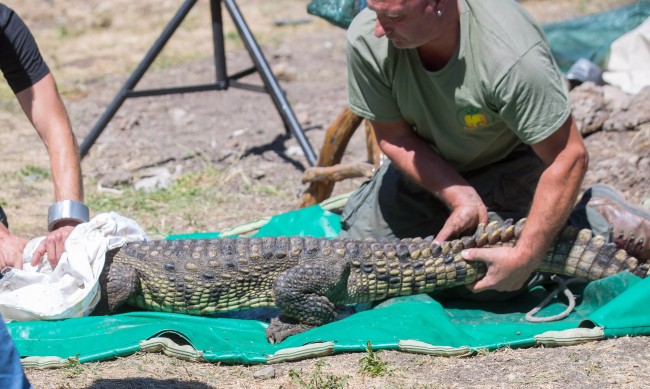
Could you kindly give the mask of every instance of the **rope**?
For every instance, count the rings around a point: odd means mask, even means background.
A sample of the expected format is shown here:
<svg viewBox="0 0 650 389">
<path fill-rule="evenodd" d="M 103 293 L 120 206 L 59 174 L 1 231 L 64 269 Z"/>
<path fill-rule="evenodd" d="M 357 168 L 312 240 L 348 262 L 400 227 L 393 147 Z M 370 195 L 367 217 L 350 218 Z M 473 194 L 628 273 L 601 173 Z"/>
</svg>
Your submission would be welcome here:
<svg viewBox="0 0 650 389">
<path fill-rule="evenodd" d="M 556 275 L 551 275 L 550 280 L 557 283 L 558 285 L 553 291 L 549 293 L 545 299 L 534 308 L 526 314 L 525 319 L 530 322 L 537 323 L 544 323 L 561 320 L 567 317 L 572 312 L 576 305 L 575 296 L 567 286 L 571 283 L 582 280 L 575 278 L 573 278 L 566 280 Z M 544 317 L 534 317 L 538 312 L 549 304 L 550 301 L 557 296 L 562 291 L 568 300 L 568 307 L 562 312 L 555 315 Z"/>
</svg>

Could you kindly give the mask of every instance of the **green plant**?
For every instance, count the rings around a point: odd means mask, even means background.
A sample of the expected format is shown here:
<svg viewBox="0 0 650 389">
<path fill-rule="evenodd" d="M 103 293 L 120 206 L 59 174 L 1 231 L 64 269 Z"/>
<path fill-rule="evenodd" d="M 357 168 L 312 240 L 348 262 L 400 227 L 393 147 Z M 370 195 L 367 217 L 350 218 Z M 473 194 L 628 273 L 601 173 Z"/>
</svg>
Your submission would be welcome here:
<svg viewBox="0 0 650 389">
<path fill-rule="evenodd" d="M 74 376 L 78 375 L 83 373 L 85 369 L 83 365 L 80 363 L 79 359 L 78 354 L 73 357 L 68 357 L 67 360 L 67 364 L 65 367 L 66 371 L 66 375 L 68 378 Z"/>
<path fill-rule="evenodd" d="M 50 175 L 50 170 L 37 166 L 31 165 L 27 165 L 19 170 L 19 175 L 23 177 L 30 177 L 37 180 L 49 179 Z"/>
<path fill-rule="evenodd" d="M 347 386 L 347 383 L 350 377 L 347 375 L 343 376 L 339 376 L 331 374 L 323 374 L 322 369 L 325 365 L 324 360 L 319 360 L 316 364 L 316 368 L 307 381 L 302 378 L 300 370 L 290 369 L 289 371 L 289 375 L 293 383 L 297 385 L 299 388 L 310 389 L 330 389 L 343 388 Z"/>
<path fill-rule="evenodd" d="M 203 231 L 207 228 L 205 215 L 214 214 L 213 210 L 220 210 L 225 202 L 229 200 L 226 196 L 232 196 L 230 189 L 233 184 L 232 179 L 241 177 L 228 168 L 221 170 L 206 166 L 201 171 L 183 174 L 175 179 L 171 186 L 151 191 L 136 190 L 130 183 L 121 185 L 100 192 L 90 189 L 86 192 L 86 203 L 94 214 L 106 212 L 115 212 L 138 222 L 148 233 L 168 235 L 181 232 L 188 233 L 177 229 L 180 222 L 185 228 L 190 227 L 192 232 Z M 242 178 L 239 195 L 267 200 L 286 195 L 285 191 L 275 186 L 271 186 L 260 183 L 247 181 Z M 228 217 L 236 217 L 241 210 L 228 210 Z M 97 187 L 96 183 L 86 186 L 90 188 Z"/>
<path fill-rule="evenodd" d="M 360 360 L 361 366 L 360 371 L 373 377 L 382 376 L 388 373 L 389 370 L 388 365 L 385 361 L 382 361 L 379 355 L 373 351 L 371 342 L 368 340 L 366 348 L 366 353 Z"/>
</svg>

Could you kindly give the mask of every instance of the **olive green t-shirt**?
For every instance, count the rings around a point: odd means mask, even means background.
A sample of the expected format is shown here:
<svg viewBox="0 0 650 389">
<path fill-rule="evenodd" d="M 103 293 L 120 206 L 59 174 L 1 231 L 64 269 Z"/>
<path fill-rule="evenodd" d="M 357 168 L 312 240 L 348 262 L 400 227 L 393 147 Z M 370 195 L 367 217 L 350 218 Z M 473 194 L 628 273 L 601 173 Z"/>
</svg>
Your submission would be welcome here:
<svg viewBox="0 0 650 389">
<path fill-rule="evenodd" d="M 460 40 L 455 55 L 440 71 L 430 72 L 422 66 L 416 49 L 396 49 L 386 37 L 374 37 L 376 13 L 368 9 L 363 10 L 354 20 L 348 30 L 348 88 L 350 109 L 359 116 L 378 121 L 395 121 L 403 119 L 412 125 L 415 132 L 429 143 L 431 147 L 460 172 L 476 169 L 500 160 L 521 144 L 532 144 L 542 141 L 554 132 L 565 122 L 570 112 L 567 89 L 541 29 L 524 9 L 511 0 L 459 0 L 460 22 Z"/>
</svg>

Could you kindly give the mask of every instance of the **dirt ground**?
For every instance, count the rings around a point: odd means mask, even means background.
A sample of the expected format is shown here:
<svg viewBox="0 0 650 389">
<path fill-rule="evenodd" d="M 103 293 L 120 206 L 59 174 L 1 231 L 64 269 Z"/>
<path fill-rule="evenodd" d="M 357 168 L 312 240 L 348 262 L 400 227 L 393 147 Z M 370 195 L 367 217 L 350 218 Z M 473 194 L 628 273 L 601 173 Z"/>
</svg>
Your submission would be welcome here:
<svg viewBox="0 0 650 389">
<path fill-rule="evenodd" d="M 258 218 L 295 209 L 307 186 L 300 181 L 308 164 L 295 138 L 287 135 L 278 113 L 267 94 L 232 88 L 226 91 L 127 99 L 82 162 L 87 200 L 98 208 L 118 204 L 126 188 L 147 178 L 169 175 L 173 179 L 197 173 L 197 187 L 217 175 L 211 198 L 171 205 L 158 202 L 134 203 L 131 215 L 152 234 L 223 230 Z M 162 355 L 144 353 L 69 369 L 27 371 L 28 377 L 36 388 L 305 387 L 291 378 L 297 371 L 306 382 L 311 377 L 337 378 L 348 375 L 348 387 L 642 387 L 649 381 L 650 337 L 613 339 L 574 347 L 505 350 L 464 358 L 429 357 L 393 352 L 380 353 L 391 368 L 389 375 L 373 378 L 359 372 L 359 354 L 348 354 L 275 366 L 273 378 L 254 378 L 262 366 L 230 366 L 186 362 Z M 60 86 L 76 133 L 81 143 L 182 2 L 168 0 L 110 1 L 88 0 L 17 0 L 4 2 L 21 14 L 33 32 Z M 318 153 L 326 130 L 346 105 L 345 31 L 306 13 L 307 0 L 240 0 L 239 7 L 258 40 L 314 150 Z M 0 172 L 4 185 L 0 199 L 15 234 L 37 237 L 46 231 L 46 211 L 52 199 L 51 183 L 45 178 L 48 165 L 45 149 L 4 84 L 0 89 L 0 119 L 4 126 Z M 600 182 L 613 184 L 637 204 L 650 196 L 650 130 L 647 126 L 628 131 L 598 131 L 585 138 L 592 159 L 584 187 Z M 208 1 L 199 1 L 139 84 L 138 89 L 214 82 L 214 66 Z M 541 22 L 554 21 L 606 9 L 629 1 L 529 0 L 520 2 Z M 230 75 L 251 66 L 251 61 L 224 11 L 226 51 Z M 357 131 L 344 157 L 344 163 L 366 159 L 363 131 Z M 334 194 L 348 193 L 360 184 L 360 178 L 337 183 Z M 259 85 L 259 76 L 252 75 L 241 80 Z"/>
</svg>

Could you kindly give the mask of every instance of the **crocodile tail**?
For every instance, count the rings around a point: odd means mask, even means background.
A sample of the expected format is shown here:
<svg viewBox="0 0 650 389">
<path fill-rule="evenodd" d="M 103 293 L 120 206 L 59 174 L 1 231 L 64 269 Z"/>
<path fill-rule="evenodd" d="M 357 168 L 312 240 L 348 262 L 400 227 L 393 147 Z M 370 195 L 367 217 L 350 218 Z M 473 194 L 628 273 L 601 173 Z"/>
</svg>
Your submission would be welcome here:
<svg viewBox="0 0 650 389">
<path fill-rule="evenodd" d="M 638 260 L 623 250 L 617 248 L 615 242 L 608 242 L 605 237 L 598 235 L 593 235 L 592 231 L 588 229 L 579 230 L 572 226 L 567 226 L 558 236 L 550 247 L 538 270 L 543 272 L 547 272 L 590 280 L 597 280 L 626 270 L 642 277 L 648 276 L 647 266 L 639 266 Z"/>
<path fill-rule="evenodd" d="M 628 271 L 642 278 L 648 277 L 650 270 L 650 264 L 646 262 L 641 262 L 623 249 L 618 249 L 615 242 L 609 242 L 607 238 L 599 235 L 594 235 L 590 229 L 579 229 L 573 226 L 567 226 L 555 238 L 540 265 L 538 271 L 551 273 L 590 280 L 597 280 L 624 271 Z M 503 223 L 493 222 L 479 225 L 475 233 L 471 236 L 460 239 L 466 248 L 475 247 L 487 247 L 496 245 L 505 246 L 513 246 L 521 235 L 527 219 L 523 218 L 513 224 L 511 220 L 507 220 Z"/>
</svg>

